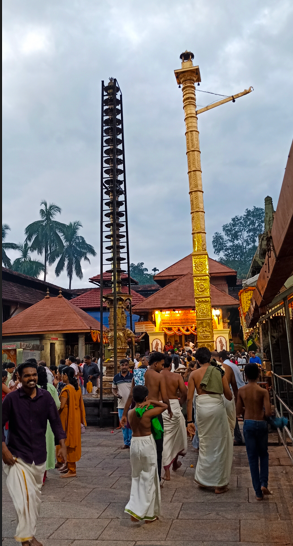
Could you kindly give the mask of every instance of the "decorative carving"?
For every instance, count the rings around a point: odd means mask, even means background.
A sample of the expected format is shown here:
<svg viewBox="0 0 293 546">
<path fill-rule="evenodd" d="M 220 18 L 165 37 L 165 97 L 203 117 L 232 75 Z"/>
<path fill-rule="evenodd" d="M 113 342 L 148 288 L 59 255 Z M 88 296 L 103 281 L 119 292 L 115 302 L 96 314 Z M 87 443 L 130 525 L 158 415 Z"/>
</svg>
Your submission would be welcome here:
<svg viewBox="0 0 293 546">
<path fill-rule="evenodd" d="M 203 319 L 204 319 L 210 316 L 211 312 L 211 303 L 209 298 L 205 298 L 201 299 L 197 299 L 196 304 L 196 310 L 197 318 L 198 320 Z"/>
<path fill-rule="evenodd" d="M 208 256 L 206 255 L 200 255 L 196 254 L 192 256 L 193 268 L 193 274 L 206 274 L 206 276 L 209 272 L 208 263 Z"/>
</svg>

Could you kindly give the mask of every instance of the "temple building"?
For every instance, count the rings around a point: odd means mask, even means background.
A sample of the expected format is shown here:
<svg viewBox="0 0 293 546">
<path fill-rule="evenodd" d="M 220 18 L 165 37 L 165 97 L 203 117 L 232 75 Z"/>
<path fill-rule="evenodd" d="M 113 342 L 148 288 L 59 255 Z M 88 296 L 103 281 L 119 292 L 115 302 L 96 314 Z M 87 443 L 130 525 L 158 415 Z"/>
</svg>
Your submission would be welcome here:
<svg viewBox="0 0 293 546">
<path fill-rule="evenodd" d="M 2 325 L 2 358 L 13 361 L 16 365 L 33 356 L 37 360 L 45 360 L 47 365 L 59 365 L 59 361 L 72 354 L 82 358 L 87 354 L 98 357 L 100 324 L 98 321 L 63 297 L 60 290 L 58 297 L 50 297 L 49 293 L 38 302 L 6 321 Z M 105 337 L 107 337 L 107 329 L 105 329 Z"/>
<path fill-rule="evenodd" d="M 133 306 L 133 313 L 140 316 L 140 321 L 135 323 L 135 330 L 137 334 L 146 333 L 149 338 L 149 350 L 163 350 L 166 342 L 170 341 L 173 346 L 177 342 L 183 346 L 191 342 L 195 344 L 197 340 L 196 327 L 196 317 L 192 269 L 192 256 L 191 254 L 156 275 L 154 279 L 161 289 L 140 303 Z M 215 347 L 218 350 L 229 349 L 229 342 L 232 338 L 231 317 L 236 317 L 236 339 L 240 328 L 237 320 L 239 301 L 229 294 L 230 288 L 236 288 L 237 272 L 209 257 L 209 263 L 211 290 L 211 298 Z"/>
<path fill-rule="evenodd" d="M 72 304 L 87 312 L 90 315 L 97 320 L 100 321 L 100 276 L 99 274 L 89 279 L 89 282 L 97 286 L 98 287 L 89 289 L 87 291 L 71 300 Z M 107 273 L 104 273 L 103 278 L 103 295 L 105 296 L 112 292 L 111 279 L 111 274 Z M 145 299 L 143 295 L 131 288 L 132 306 L 142 303 Z M 106 302 L 104 302 L 103 309 L 103 325 L 107 328 L 109 328 L 109 310 Z M 128 294 L 128 275 L 122 273 L 121 277 L 122 285 L 122 292 Z M 139 320 L 139 315 L 132 313 L 132 325 L 133 331 L 135 323 Z M 129 311 L 126 311 L 126 327 L 130 329 L 131 328 Z M 135 279 L 131 278 L 131 286 L 137 288 L 139 283 Z"/>
</svg>

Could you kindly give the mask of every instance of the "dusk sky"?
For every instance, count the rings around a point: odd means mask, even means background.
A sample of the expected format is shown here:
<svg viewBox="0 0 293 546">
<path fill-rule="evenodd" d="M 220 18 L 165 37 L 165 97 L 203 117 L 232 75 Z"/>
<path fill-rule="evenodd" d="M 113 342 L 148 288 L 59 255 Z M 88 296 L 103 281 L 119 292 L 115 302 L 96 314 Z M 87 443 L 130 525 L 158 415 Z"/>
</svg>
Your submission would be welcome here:
<svg viewBox="0 0 293 546">
<path fill-rule="evenodd" d="M 200 67 L 202 81 L 197 94 L 197 106 L 204 106 L 219 98 L 199 91 L 205 90 L 226 95 L 236 94 L 253 85 L 254 92 L 237 100 L 200 115 L 199 122 L 208 251 L 213 258 L 212 235 L 234 216 L 243 214 L 246 208 L 263 205 L 266 195 L 271 195 L 276 208 L 292 138 L 293 57 L 293 3 L 289 0 L 223 0 L 167 0 L 139 2 L 132 0 L 46 0 L 3 0 L 3 222 L 11 227 L 6 241 L 23 243 L 25 226 L 39 218 L 40 203 L 43 199 L 61 206 L 62 212 L 57 219 L 66 223 L 79 219 L 83 225 L 80 234 L 99 251 L 100 136 L 101 80 L 107 82 L 109 77 L 117 78 L 123 94 L 131 262 L 144 262 L 150 271 L 155 265 L 160 271 L 192 252 L 192 247 L 182 91 L 176 84 L 174 70 L 181 67 L 179 56 L 185 49 L 194 52 L 194 63 Z M 90 286 L 87 279 L 99 272 L 99 255 L 83 265 L 84 280 L 74 277 L 72 287 Z M 66 272 L 56 279 L 53 266 L 49 270 L 48 281 L 68 287 Z M 14 259 L 18 252 L 7 252 Z"/>
</svg>

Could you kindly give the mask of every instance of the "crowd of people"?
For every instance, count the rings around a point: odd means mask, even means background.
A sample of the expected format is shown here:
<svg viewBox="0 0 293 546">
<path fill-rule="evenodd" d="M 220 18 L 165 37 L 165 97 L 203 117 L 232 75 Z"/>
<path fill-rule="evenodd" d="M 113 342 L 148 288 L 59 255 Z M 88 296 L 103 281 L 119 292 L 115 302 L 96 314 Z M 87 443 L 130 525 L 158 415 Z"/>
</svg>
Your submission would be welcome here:
<svg viewBox="0 0 293 546">
<path fill-rule="evenodd" d="M 171 470 L 176 471 L 182 464 L 179 458 L 186 455 L 189 436 L 198 455 L 194 478 L 198 485 L 220 494 L 228 491 L 233 455 L 233 446 L 245 443 L 256 497 L 260 501 L 268 493 L 268 420 L 271 414 L 269 392 L 257 384 L 262 360 L 254 353 L 229 354 L 225 351 L 211 353 L 207 348 L 175 347 L 166 344 L 164 353 L 154 351 L 141 356 L 138 352 L 132 362 L 128 355 L 120 361 L 120 371 L 113 377 L 112 392 L 117 401 L 119 419 L 124 441 L 122 449 L 129 449 L 132 474 L 130 499 L 125 509 L 133 521 L 154 521 L 160 516 L 161 486 L 172 478 Z M 44 361 L 30 359 L 16 367 L 12 362 L 5 363 L 2 372 L 2 456 L 8 489 L 19 517 L 15 539 L 26 546 L 37 546 L 41 544 L 35 537 L 41 490 L 48 470 L 57 468 L 61 479 L 77 476 L 76 464 L 81 457 L 81 434 L 87 424 L 82 394 L 90 392 L 97 396 L 100 372 L 100 361 L 87 355 L 81 360 L 72 356 L 60 362 L 59 367 L 48 367 Z M 237 419 L 244 416 L 243 439 Z"/>
<path fill-rule="evenodd" d="M 124 439 L 123 449 L 130 449 L 132 480 L 130 499 L 125 509 L 133 521 L 145 520 L 149 522 L 158 518 L 160 510 L 160 488 L 171 479 L 171 470 L 176 471 L 182 464 L 179 458 L 186 455 L 188 436 L 192 437 L 192 445 L 199 452 L 194 479 L 198 485 L 220 494 L 228 491 L 233 455 L 233 445 L 246 445 L 254 489 L 259 501 L 268 493 L 268 422 L 271 412 L 269 392 L 257 384 L 262 360 L 253 351 L 230 354 L 226 351 L 211 352 L 205 347 L 198 349 L 175 347 L 166 344 L 164 353 L 154 352 L 142 356 L 137 353 L 134 360 L 134 369 L 130 370 L 130 361 L 126 358 L 120 361 L 120 371 L 113 379 L 112 392 L 118 400 L 118 411 Z M 238 418 L 245 418 L 243 431 L 244 439 L 240 430 Z"/>
</svg>

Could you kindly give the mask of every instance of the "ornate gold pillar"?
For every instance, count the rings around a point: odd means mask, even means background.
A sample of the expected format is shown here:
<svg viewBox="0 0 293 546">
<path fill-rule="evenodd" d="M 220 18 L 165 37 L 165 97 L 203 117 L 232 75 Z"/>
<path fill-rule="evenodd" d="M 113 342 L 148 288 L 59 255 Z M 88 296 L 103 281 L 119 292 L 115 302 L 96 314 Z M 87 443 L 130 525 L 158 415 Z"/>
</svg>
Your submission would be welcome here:
<svg viewBox="0 0 293 546">
<path fill-rule="evenodd" d="M 186 142 L 189 184 L 193 246 L 192 256 L 195 305 L 197 321 L 197 335 L 198 347 L 207 346 L 210 350 L 214 350 L 213 327 L 211 304 L 208 256 L 206 248 L 205 216 L 203 198 L 199 135 L 196 111 L 196 106 L 195 83 L 201 81 L 199 66 L 193 66 L 192 60 L 194 57 L 193 53 L 187 51 L 180 55 L 182 62 L 182 68 L 175 71 L 175 76 L 178 84 L 182 86 L 183 98 L 183 107 L 185 115 L 186 134 Z"/>
</svg>

